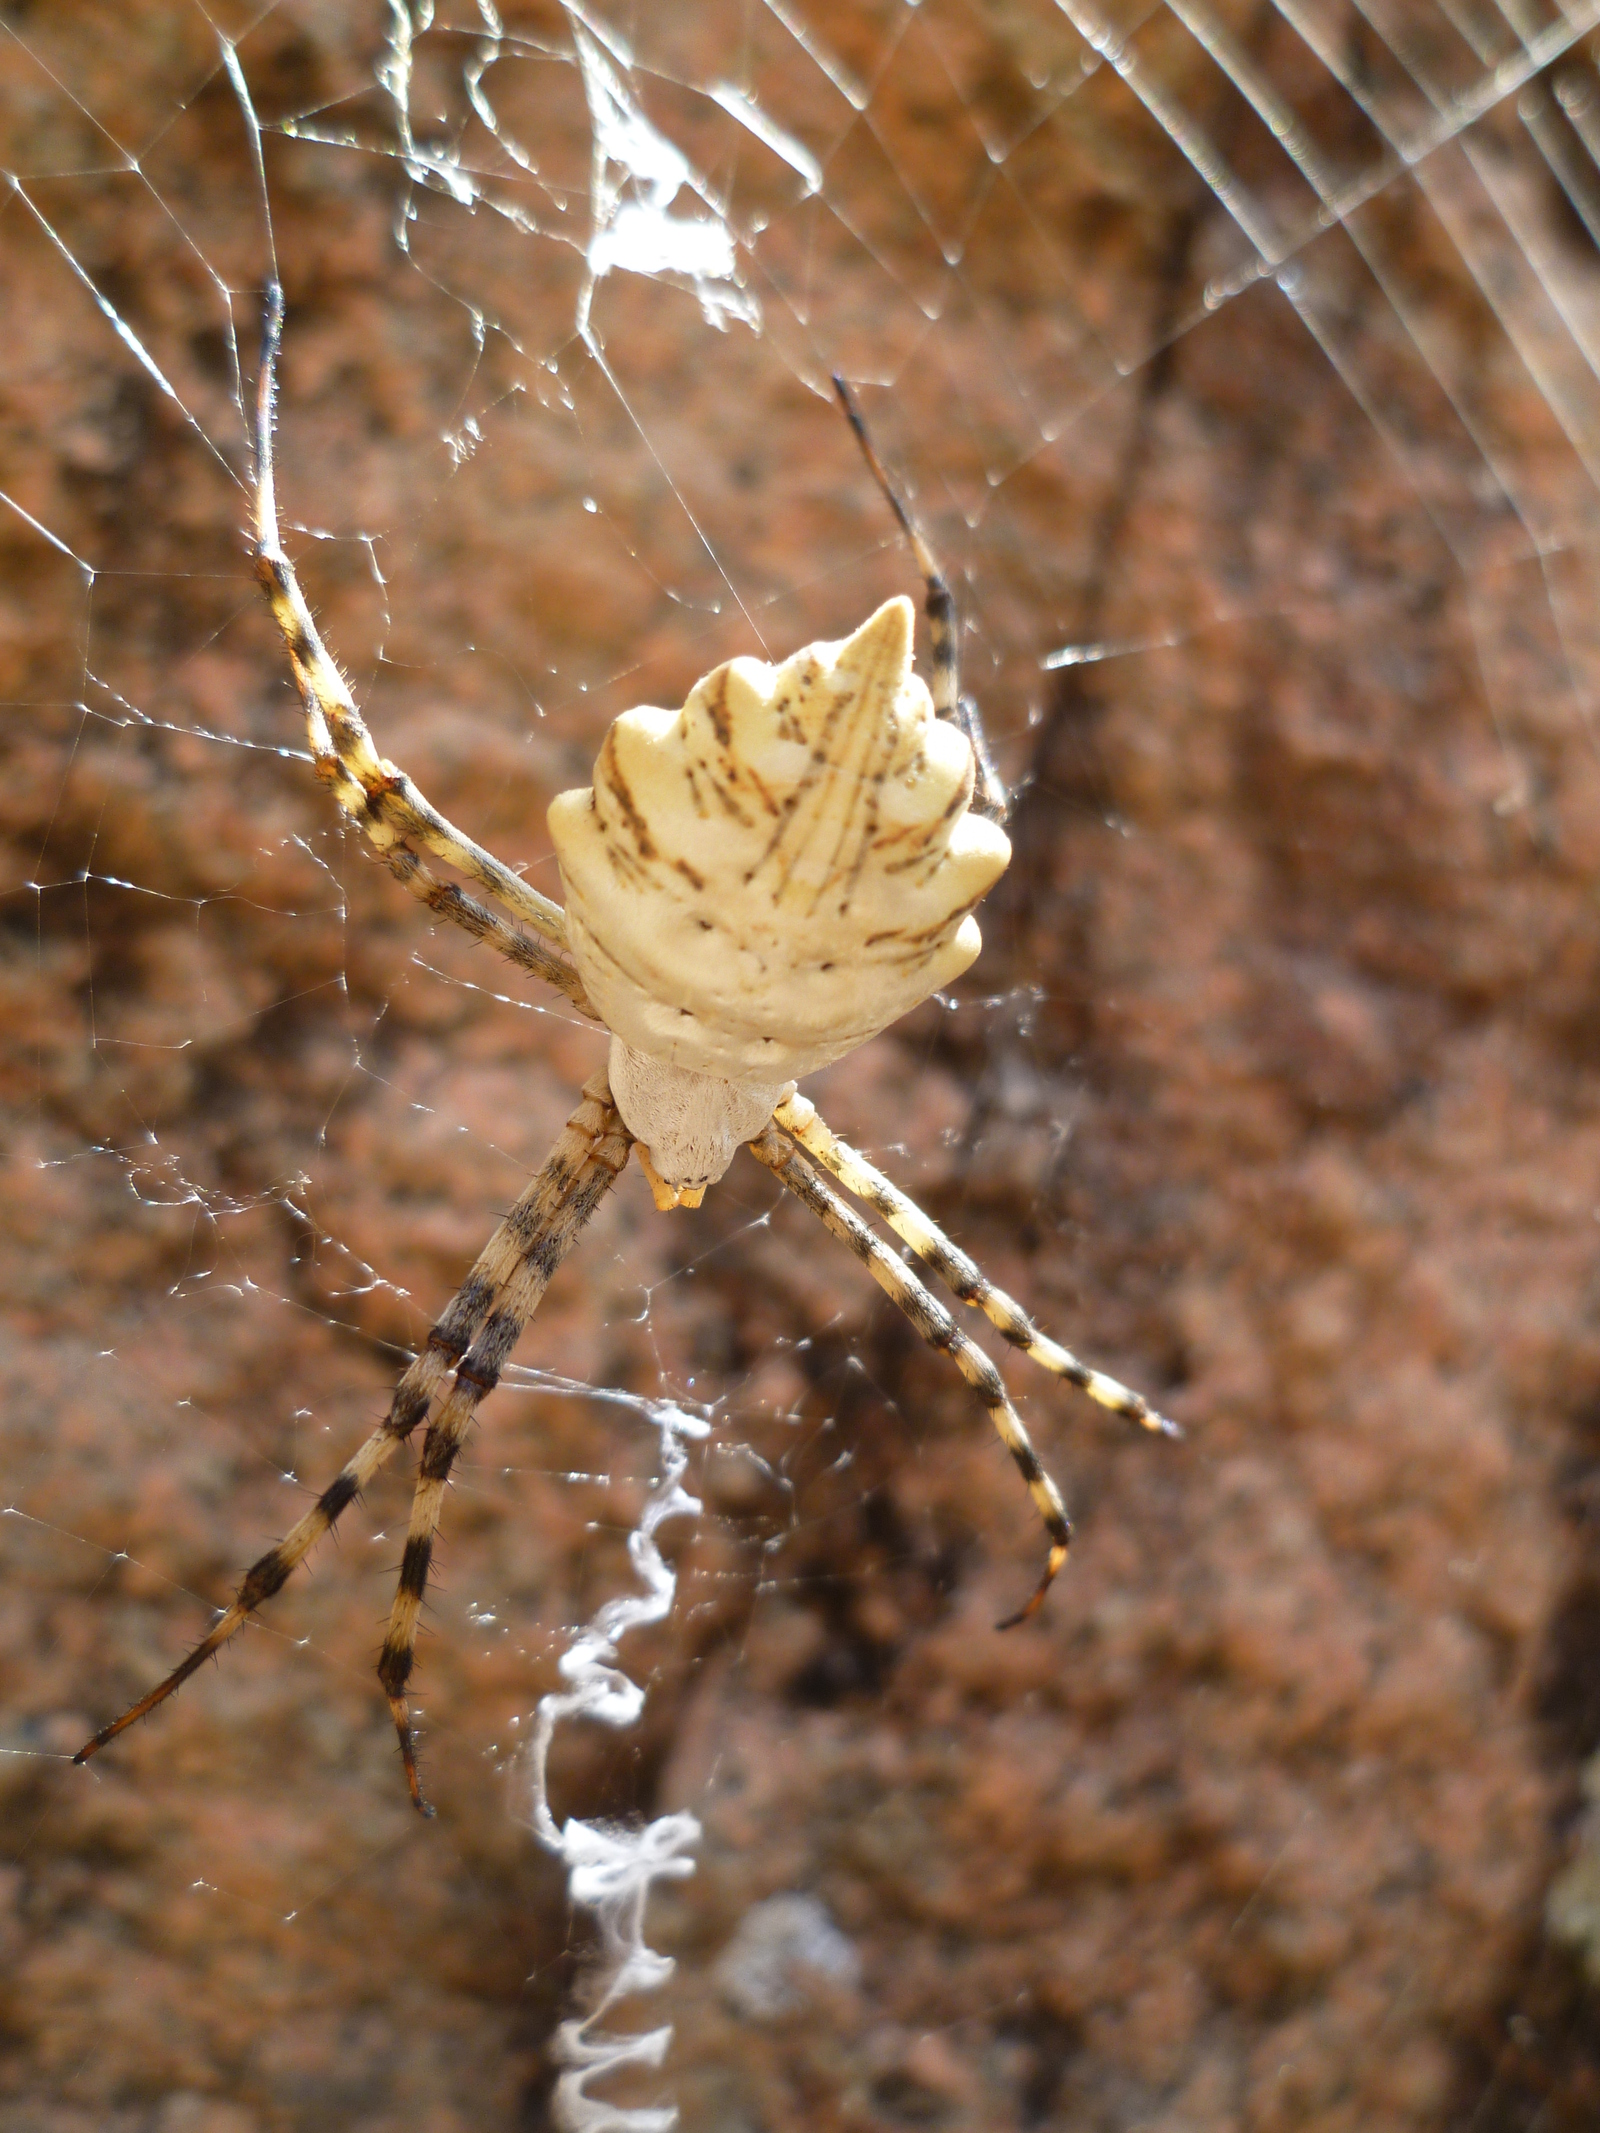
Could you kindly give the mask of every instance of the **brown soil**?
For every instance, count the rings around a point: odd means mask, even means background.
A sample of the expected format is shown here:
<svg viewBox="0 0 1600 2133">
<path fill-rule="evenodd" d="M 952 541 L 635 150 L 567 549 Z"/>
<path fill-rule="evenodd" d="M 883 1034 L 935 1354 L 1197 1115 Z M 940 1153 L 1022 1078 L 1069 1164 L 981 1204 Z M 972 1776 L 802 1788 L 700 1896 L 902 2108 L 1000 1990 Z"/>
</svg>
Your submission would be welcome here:
<svg viewBox="0 0 1600 2133">
<path fill-rule="evenodd" d="M 1073 1561 L 1040 1621 L 994 1634 L 1037 1570 L 1041 1538 L 976 1400 L 748 1161 L 695 1212 L 658 1219 L 632 1170 L 552 1290 L 521 1357 L 572 1379 L 715 1407 L 673 1621 L 629 1651 L 651 1682 L 640 1736 L 569 1738 L 557 1767 L 565 1812 L 699 1814 L 700 1871 L 653 1908 L 654 1940 L 678 1955 L 670 2078 L 688 2133 L 884 2128 L 1543 2133 L 1600 2123 L 1600 2028 L 1578 1968 L 1541 1927 L 1600 1727 L 1597 927 L 1596 389 L 1525 261 L 1587 313 L 1600 265 L 1508 100 L 1298 253 L 1299 282 L 1230 285 L 1250 246 L 1110 66 L 1062 98 L 1084 51 L 1053 7 L 816 5 L 805 17 L 834 70 L 877 85 L 863 122 L 769 13 L 648 9 L 634 25 L 653 117 L 765 227 L 751 271 L 766 330 L 710 329 L 692 295 L 621 274 L 596 298 L 613 384 L 573 338 L 591 147 L 576 70 L 534 57 L 490 77 L 543 174 L 493 183 L 553 236 L 418 190 L 402 257 L 391 110 L 372 84 L 385 10 L 294 0 L 241 47 L 264 114 L 308 113 L 364 150 L 268 136 L 272 221 L 288 296 L 281 478 L 305 583 L 384 748 L 472 832 L 556 892 L 542 815 L 625 703 L 674 700 L 718 658 L 840 633 L 911 577 L 823 386 L 847 369 L 964 593 L 969 668 L 1021 801 L 972 980 L 824 1078 L 813 1093 L 1056 1332 L 1172 1409 L 1190 1434 L 1165 1447 L 1006 1367 L 1078 1522 Z M 549 2038 L 579 1958 L 558 1876 L 514 1818 L 514 1746 L 573 1622 L 618 1588 L 653 1439 L 625 1409 L 524 1388 L 495 1395 L 452 1493 L 419 1678 L 434 1823 L 411 1816 L 372 1671 L 409 1485 L 386 1477 L 251 1635 L 88 1771 L 70 1752 L 169 1665 L 380 1412 L 395 1371 L 563 1120 L 600 1046 L 482 951 L 441 935 L 331 819 L 246 557 L 225 281 L 250 364 L 264 256 L 245 136 L 202 14 L 173 0 L 0 7 L 0 254 L 0 464 L 0 635 L 8 1142 L 0 1547 L 0 2133 L 491 2133 L 546 2124 Z M 717 1959 L 762 1898 L 817 1896 L 861 1962 L 771 2017 L 740 2003 Z M 1134 55 L 1287 227 L 1306 201 L 1268 134 L 1164 15 Z M 1376 137 L 1281 20 L 1235 26 L 1343 174 L 1370 168 Z M 821 197 L 678 81 L 739 80 L 827 165 Z M 461 112 L 464 39 L 420 47 L 418 139 Z M 141 336 L 176 398 L 117 341 L 49 232 Z M 554 6 L 505 18 L 570 50 Z M 1043 670 L 1069 644 L 1113 655 Z"/>
</svg>

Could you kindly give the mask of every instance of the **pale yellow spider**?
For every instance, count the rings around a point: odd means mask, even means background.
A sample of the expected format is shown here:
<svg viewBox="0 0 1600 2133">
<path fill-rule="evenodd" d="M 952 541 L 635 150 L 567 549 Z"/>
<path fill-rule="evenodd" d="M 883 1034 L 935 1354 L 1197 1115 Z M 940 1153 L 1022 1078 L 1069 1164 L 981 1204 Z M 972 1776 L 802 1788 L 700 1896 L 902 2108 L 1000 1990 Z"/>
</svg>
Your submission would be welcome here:
<svg viewBox="0 0 1600 2133">
<path fill-rule="evenodd" d="M 502 1221 L 396 1388 L 387 1416 L 289 1533 L 251 1568 L 211 1631 L 170 1675 L 82 1748 L 80 1763 L 170 1695 L 271 1596 L 417 1426 L 427 1420 L 410 1525 L 378 1673 L 392 1710 L 411 1798 L 424 1813 L 407 1698 L 419 1616 L 445 1487 L 465 1433 L 561 1262 L 635 1147 L 659 1208 L 697 1204 L 743 1144 L 855 1254 L 928 1343 L 947 1352 L 981 1398 L 1030 1491 L 1051 1543 L 1038 1587 L 1004 1628 L 1034 1613 L 1067 1555 L 1071 1524 L 992 1363 L 920 1281 L 825 1181 L 825 1171 L 879 1214 L 922 1262 L 1036 1362 L 1151 1431 L 1176 1432 L 1144 1399 L 1049 1340 L 906 1195 L 827 1128 L 795 1081 L 864 1042 L 970 965 L 981 943 L 971 911 L 1010 858 L 974 706 L 960 696 L 953 601 L 937 565 L 878 462 L 847 387 L 835 379 L 843 406 L 923 572 L 933 648 L 933 692 L 912 674 L 912 604 L 893 598 L 844 641 L 808 645 L 778 667 L 739 657 L 697 682 L 681 711 L 629 710 L 608 729 L 591 786 L 559 796 L 549 813 L 568 906 L 548 900 L 448 822 L 397 767 L 382 758 L 319 634 L 279 539 L 272 452 L 282 296 L 269 289 L 256 411 L 255 562 L 302 694 L 315 770 L 394 876 L 421 902 L 547 982 L 612 1033 L 607 1070 L 594 1074 L 550 1157 Z M 444 860 L 512 915 L 505 917 L 433 872 L 422 850 Z"/>
</svg>

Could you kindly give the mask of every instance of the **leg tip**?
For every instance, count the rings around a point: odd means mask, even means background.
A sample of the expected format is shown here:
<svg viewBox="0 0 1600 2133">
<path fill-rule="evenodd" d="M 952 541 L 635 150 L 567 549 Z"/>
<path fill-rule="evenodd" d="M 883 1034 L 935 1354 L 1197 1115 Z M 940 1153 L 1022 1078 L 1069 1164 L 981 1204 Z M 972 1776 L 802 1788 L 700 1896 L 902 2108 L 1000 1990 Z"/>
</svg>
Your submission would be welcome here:
<svg viewBox="0 0 1600 2133">
<path fill-rule="evenodd" d="M 409 1711 L 404 1698 L 391 1696 L 389 1700 L 396 1731 L 408 1793 L 413 1806 L 424 1819 L 434 1819 L 435 1811 L 422 1792 L 416 1757 L 416 1738 L 409 1719 Z"/>
<path fill-rule="evenodd" d="M 1030 1598 L 1021 1608 L 996 1624 L 996 1630 L 1002 1632 L 1021 1625 L 1038 1613 L 1057 1575 L 1068 1556 L 1068 1543 L 1064 1540 L 1052 1545 L 1042 1577 Z"/>
</svg>

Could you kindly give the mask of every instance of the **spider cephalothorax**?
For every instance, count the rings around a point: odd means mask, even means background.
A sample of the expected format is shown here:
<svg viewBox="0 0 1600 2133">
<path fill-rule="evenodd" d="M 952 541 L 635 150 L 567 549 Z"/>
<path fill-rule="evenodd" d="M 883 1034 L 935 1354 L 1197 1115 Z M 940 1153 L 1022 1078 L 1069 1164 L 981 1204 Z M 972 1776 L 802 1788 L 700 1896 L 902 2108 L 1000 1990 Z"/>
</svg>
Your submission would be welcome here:
<svg viewBox="0 0 1600 2133">
<path fill-rule="evenodd" d="M 697 1204 L 743 1144 L 866 1265 L 878 1284 L 978 1392 L 1031 1494 L 1051 1541 L 1043 1576 L 1013 1623 L 1034 1612 L 1067 1555 L 1071 1524 L 989 1357 L 827 1181 L 826 1172 L 879 1214 L 919 1259 L 1036 1362 L 1147 1429 L 1173 1431 L 1145 1400 L 1050 1341 L 904 1193 L 828 1130 L 795 1081 L 865 1042 L 969 966 L 981 946 L 972 911 L 1010 857 L 976 709 L 959 692 L 953 604 L 942 574 L 879 464 L 847 388 L 835 379 L 843 406 L 924 573 L 933 646 L 932 691 L 913 675 L 911 602 L 893 598 L 844 640 L 811 644 L 777 666 L 739 657 L 697 682 L 681 711 L 629 710 L 608 729 L 590 786 L 559 796 L 549 820 L 568 900 L 564 911 L 453 826 L 395 765 L 382 759 L 317 630 L 278 536 L 271 444 L 282 293 L 269 290 L 257 408 L 256 563 L 303 700 L 315 770 L 399 882 L 429 907 L 558 989 L 612 1035 L 607 1070 L 595 1074 L 549 1159 L 502 1221 L 397 1386 L 387 1416 L 289 1533 L 252 1567 L 211 1631 L 169 1676 L 83 1747 L 79 1763 L 166 1698 L 276 1591 L 395 1451 L 426 1423 L 409 1531 L 380 1665 L 413 1800 L 424 1810 L 406 1693 L 443 1492 L 468 1427 L 565 1255 L 636 1147 L 659 1208 Z M 501 905 L 499 913 L 434 872 L 423 852 L 444 860 Z"/>
</svg>

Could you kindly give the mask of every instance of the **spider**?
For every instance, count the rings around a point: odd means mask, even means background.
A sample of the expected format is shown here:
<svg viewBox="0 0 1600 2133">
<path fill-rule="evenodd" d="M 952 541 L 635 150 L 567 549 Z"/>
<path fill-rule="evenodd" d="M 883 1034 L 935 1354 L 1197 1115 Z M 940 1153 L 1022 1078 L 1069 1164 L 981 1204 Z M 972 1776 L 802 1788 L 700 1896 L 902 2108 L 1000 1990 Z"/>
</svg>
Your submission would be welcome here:
<svg viewBox="0 0 1600 2133">
<path fill-rule="evenodd" d="M 443 1494 L 467 1430 L 559 1266 L 635 1149 L 659 1210 L 697 1205 L 743 1145 L 856 1256 L 929 1345 L 948 1354 L 985 1406 L 1047 1529 L 1047 1562 L 1030 1598 L 1000 1628 L 1033 1616 L 1067 1556 L 1072 1525 L 991 1360 L 830 1182 L 866 1204 L 950 1290 L 1037 1364 L 1149 1431 L 1178 1434 L 1143 1398 L 1051 1341 L 908 1196 L 827 1127 L 795 1081 L 873 1036 L 970 964 L 981 943 L 971 910 L 1009 861 L 1003 798 L 973 701 L 960 693 L 955 603 L 937 562 L 882 466 L 847 383 L 834 377 L 838 399 L 922 574 L 932 647 L 932 690 L 912 675 L 912 604 L 892 598 L 845 641 L 809 645 L 778 667 L 738 658 L 697 682 L 682 711 L 630 710 L 608 729 L 591 787 L 559 796 L 549 813 L 568 906 L 547 899 L 440 815 L 403 771 L 383 759 L 321 638 L 279 538 L 272 448 L 284 299 L 275 282 L 267 293 L 255 412 L 254 561 L 303 701 L 315 771 L 394 877 L 423 904 L 561 992 L 611 1034 L 607 1068 L 593 1075 L 548 1159 L 500 1223 L 395 1388 L 387 1415 L 289 1532 L 251 1567 L 210 1631 L 170 1674 L 78 1751 L 80 1764 L 165 1700 L 268 1601 L 396 1451 L 426 1422 L 411 1517 L 379 1668 L 413 1805 L 427 1815 L 406 1692 Z M 423 854 L 448 862 L 501 910 L 442 878 Z"/>
</svg>

